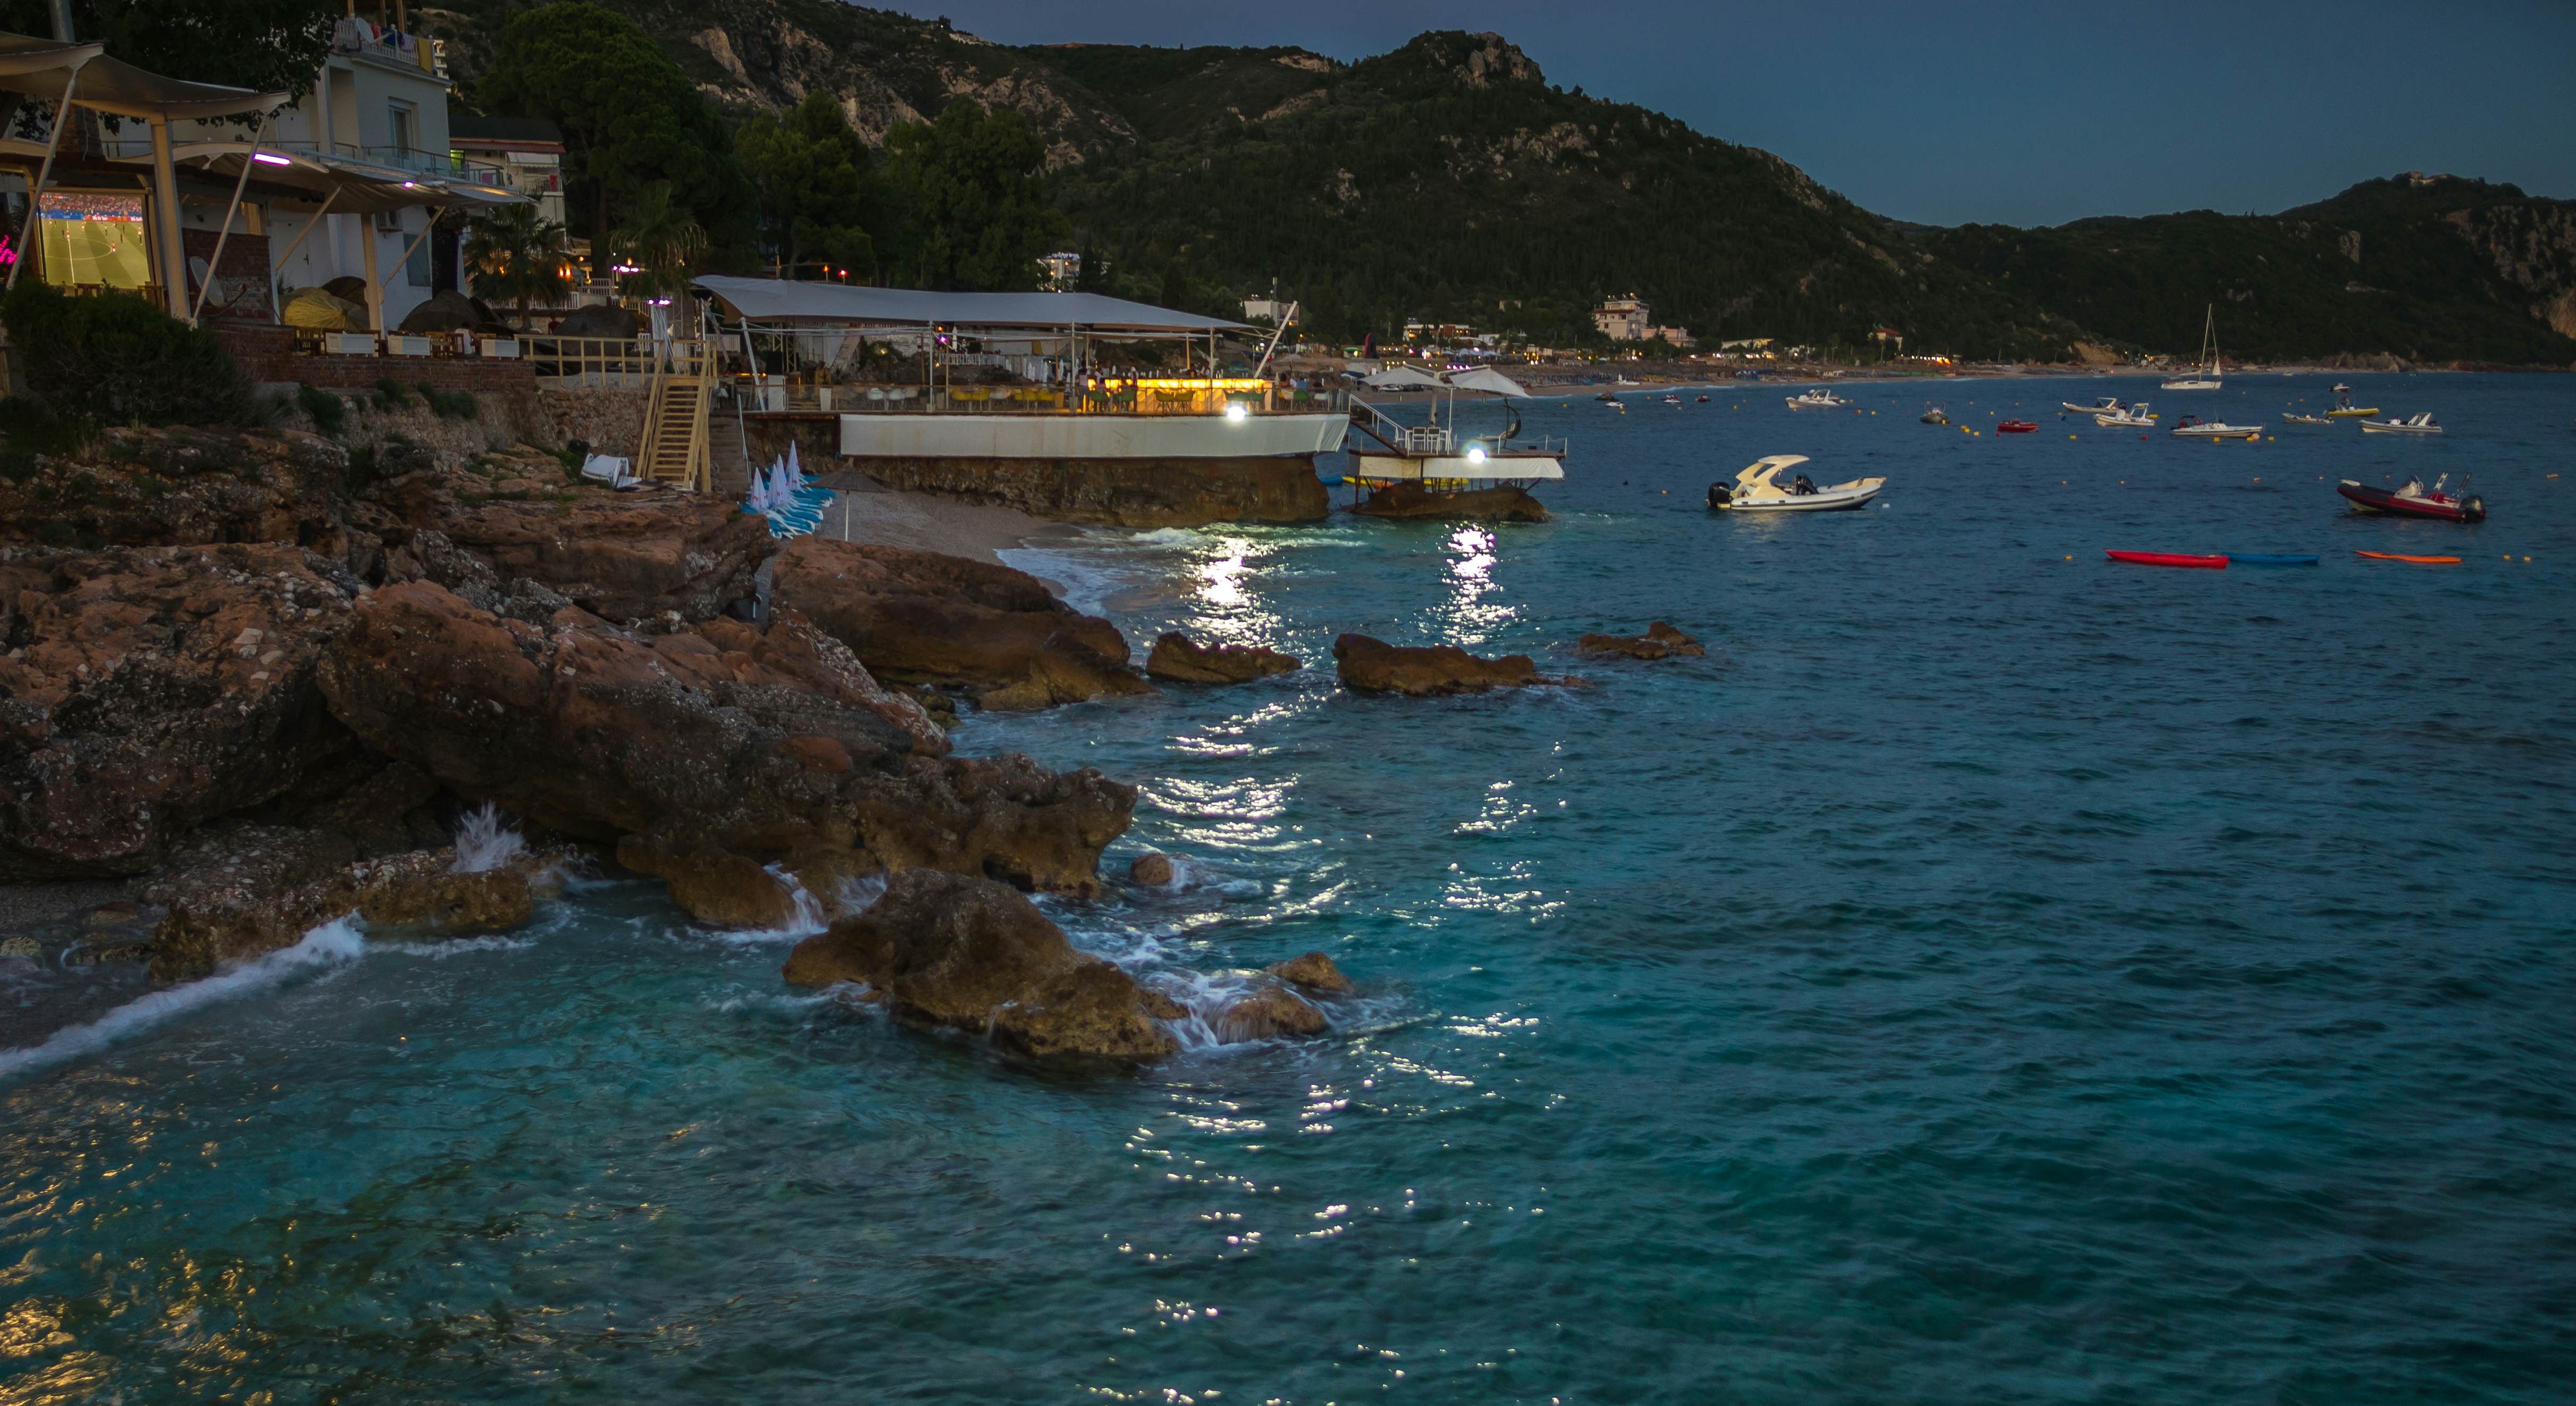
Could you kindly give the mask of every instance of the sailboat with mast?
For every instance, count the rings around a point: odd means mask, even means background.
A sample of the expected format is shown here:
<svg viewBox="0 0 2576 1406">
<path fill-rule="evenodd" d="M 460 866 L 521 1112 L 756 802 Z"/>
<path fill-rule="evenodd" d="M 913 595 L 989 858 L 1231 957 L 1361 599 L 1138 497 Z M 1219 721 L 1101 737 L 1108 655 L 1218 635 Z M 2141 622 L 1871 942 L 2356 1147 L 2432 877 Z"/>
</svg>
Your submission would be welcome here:
<svg viewBox="0 0 2576 1406">
<path fill-rule="evenodd" d="M 2216 348 L 2214 333 L 2214 304 L 2209 304 L 2205 318 L 2204 347 L 2201 355 L 2199 374 L 2179 376 L 2161 383 L 2161 389 L 2168 391 L 2215 391 L 2223 388 L 2222 369 Z"/>
</svg>

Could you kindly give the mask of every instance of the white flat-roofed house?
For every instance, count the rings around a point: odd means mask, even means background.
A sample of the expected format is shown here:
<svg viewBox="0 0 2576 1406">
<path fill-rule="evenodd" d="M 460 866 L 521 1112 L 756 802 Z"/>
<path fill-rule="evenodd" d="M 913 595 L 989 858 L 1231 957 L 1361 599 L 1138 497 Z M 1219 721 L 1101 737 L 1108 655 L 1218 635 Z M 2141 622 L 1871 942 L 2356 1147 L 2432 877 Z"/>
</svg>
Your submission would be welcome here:
<svg viewBox="0 0 2576 1406">
<path fill-rule="evenodd" d="M 565 219 L 563 180 L 564 142 L 559 128 L 545 119 L 512 117 L 477 117 L 458 113 L 448 118 L 448 147 L 457 164 L 496 169 L 501 185 L 534 201 L 542 219 L 561 224 Z"/>
<path fill-rule="evenodd" d="M 1646 340 L 1650 334 L 1651 314 L 1649 306 L 1633 294 L 1626 297 L 1607 300 L 1592 313 L 1596 326 L 1602 335 L 1614 342 L 1630 342 Z"/>
</svg>

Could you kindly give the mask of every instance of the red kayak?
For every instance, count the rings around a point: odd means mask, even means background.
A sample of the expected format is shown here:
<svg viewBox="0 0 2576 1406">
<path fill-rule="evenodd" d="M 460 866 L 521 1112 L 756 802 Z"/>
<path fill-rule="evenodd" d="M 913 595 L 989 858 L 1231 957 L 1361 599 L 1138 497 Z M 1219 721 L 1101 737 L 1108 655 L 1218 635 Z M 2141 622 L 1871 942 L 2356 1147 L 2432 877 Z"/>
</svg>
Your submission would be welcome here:
<svg viewBox="0 0 2576 1406">
<path fill-rule="evenodd" d="M 1999 423 L 1996 427 L 1997 433 L 2027 433 L 2034 432 L 2039 428 L 2036 422 L 2020 420 L 2007 420 Z"/>
<path fill-rule="evenodd" d="M 2113 560 L 2153 566 L 2191 568 L 2226 569 L 2230 559 L 2224 554 L 2207 555 L 2113 550 L 2106 549 L 2106 554 Z"/>
</svg>

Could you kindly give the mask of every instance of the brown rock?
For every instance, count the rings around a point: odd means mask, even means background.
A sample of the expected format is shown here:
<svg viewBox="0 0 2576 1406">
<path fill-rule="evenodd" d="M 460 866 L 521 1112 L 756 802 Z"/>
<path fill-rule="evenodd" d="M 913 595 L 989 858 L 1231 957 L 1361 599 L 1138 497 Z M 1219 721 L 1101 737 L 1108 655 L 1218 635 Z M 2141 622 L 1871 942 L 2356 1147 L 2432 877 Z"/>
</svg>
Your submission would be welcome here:
<svg viewBox="0 0 2576 1406">
<path fill-rule="evenodd" d="M 1356 514 L 1392 518 L 1452 519 L 1534 523 L 1550 521 L 1550 515 L 1542 504 L 1523 488 L 1503 484 L 1492 488 L 1433 493 L 1417 483 L 1397 483 L 1378 490 L 1350 510 Z"/>
<path fill-rule="evenodd" d="M 478 610 L 443 588 L 421 581 L 377 590 L 325 657 L 318 677 L 335 713 L 373 747 L 416 766 L 464 796 L 490 800 L 551 830 L 598 841 L 640 835 L 675 854 L 710 848 L 757 859 L 808 851 L 863 850 L 874 868 L 934 867 L 1085 896 L 1098 891 L 1097 856 L 1128 824 L 1136 793 L 1089 770 L 1057 775 L 1017 755 L 990 759 L 945 758 L 946 739 L 909 696 L 882 687 L 843 646 L 784 611 L 766 631 L 721 619 L 648 640 L 570 611 L 541 627 Z M 829 739 L 850 761 L 845 770 L 816 767 L 817 739 Z"/>
<path fill-rule="evenodd" d="M 1072 611 L 1035 577 L 996 564 L 922 551 L 806 537 L 791 541 L 774 566 L 771 599 L 777 607 L 801 612 L 858 656 L 876 675 L 901 684 L 970 687 L 987 708 L 1021 709 L 1154 691 L 1128 668 L 1129 646 L 1110 621 Z"/>
<path fill-rule="evenodd" d="M 1361 691 L 1400 693 L 1409 696 L 1435 696 L 1487 691 L 1499 687 L 1580 684 L 1579 678 L 1540 676 L 1530 656 L 1515 654 L 1488 661 L 1449 644 L 1424 648 L 1392 646 L 1370 637 L 1343 633 L 1333 646 L 1342 685 Z"/>
<path fill-rule="evenodd" d="M 622 838 L 617 847 L 618 863 L 628 869 L 662 879 L 673 902 L 697 921 L 717 928 L 768 929 L 783 927 L 794 914 L 793 892 L 756 859 L 709 847 L 676 849 L 632 835 Z"/>
<path fill-rule="evenodd" d="M 1177 1050 L 1177 1039 L 1157 1021 L 1176 1008 L 1141 988 L 1119 968 L 1076 951 L 1058 928 L 1015 889 L 987 880 L 923 870 L 896 873 L 875 905 L 795 947 L 782 970 L 785 981 L 806 989 L 860 982 L 908 1023 L 989 1034 L 998 1044 L 1044 1060 L 1080 1057 L 1136 1062 L 1160 1058 Z"/>
<path fill-rule="evenodd" d="M 1199 646 L 1178 631 L 1159 636 L 1147 660 L 1146 671 L 1152 678 L 1196 684 L 1232 684 L 1297 670 L 1302 665 L 1295 657 L 1264 647 L 1231 645 Z"/>
<path fill-rule="evenodd" d="M 0 826 L 0 881 L 136 874 L 155 866 L 175 838 L 215 817 L 278 798 L 350 756 L 355 742 L 328 714 L 314 685 L 320 653 L 346 624 L 355 585 L 331 564 L 296 547 L 231 545 L 66 551 L 0 547 Z"/>
<path fill-rule="evenodd" d="M 551 589 L 600 617 L 625 623 L 676 611 L 684 621 L 704 621 L 754 593 L 753 572 L 775 549 L 764 522 L 711 495 L 655 490 L 621 494 L 570 479 L 559 461 L 538 451 L 506 451 L 458 468 L 422 468 L 378 483 L 371 494 L 381 516 L 365 522 L 395 552 L 410 550 L 416 534 L 429 533 L 486 564 L 500 581 L 524 578 Z M 456 586 L 449 576 L 431 571 L 431 578 Z"/>
<path fill-rule="evenodd" d="M 933 459 L 869 458 L 864 470 L 889 488 L 932 493 L 1007 507 L 1052 520 L 1141 528 L 1192 527 L 1221 522 L 1315 522 L 1329 516 L 1330 500 L 1309 455 L 1271 459 Z"/>
<path fill-rule="evenodd" d="M 1582 652 L 1594 654 L 1622 654 L 1641 659 L 1652 660 L 1681 656 L 1704 656 L 1706 651 L 1695 639 L 1663 621 L 1654 621 L 1644 635 L 1622 637 L 1596 633 L 1584 634 L 1577 644 Z"/>
<path fill-rule="evenodd" d="M 1134 859 L 1130 867 L 1130 876 L 1136 883 L 1152 887 L 1168 886 L 1176 878 L 1176 868 L 1170 857 L 1158 852 L 1149 852 Z"/>
<path fill-rule="evenodd" d="M 456 872 L 453 848 L 416 851 L 356 865 L 347 872 L 346 881 L 355 891 L 357 912 L 371 928 L 418 928 L 445 936 L 505 931 L 522 926 L 532 917 L 534 905 L 533 862 L 525 859 L 504 867 L 469 873 Z"/>
<path fill-rule="evenodd" d="M 1283 985 L 1262 983 L 1231 1003 L 1209 1022 L 1220 1043 L 1236 1043 L 1293 1036 L 1322 1035 L 1330 1026 L 1323 1012 Z"/>
<path fill-rule="evenodd" d="M 0 476 L 0 540 L 66 546 L 162 546 L 268 542 L 305 546 L 336 559 L 345 552 L 349 517 L 340 499 L 349 472 L 346 452 L 327 439 L 300 432 L 273 433 L 178 427 L 109 429 L 77 453 L 37 459 L 34 473 L 17 482 Z"/>
<path fill-rule="evenodd" d="M 1352 984 L 1327 955 L 1319 951 L 1312 951 L 1268 967 L 1267 972 L 1299 987 L 1328 994 L 1347 994 L 1353 990 Z"/>
</svg>

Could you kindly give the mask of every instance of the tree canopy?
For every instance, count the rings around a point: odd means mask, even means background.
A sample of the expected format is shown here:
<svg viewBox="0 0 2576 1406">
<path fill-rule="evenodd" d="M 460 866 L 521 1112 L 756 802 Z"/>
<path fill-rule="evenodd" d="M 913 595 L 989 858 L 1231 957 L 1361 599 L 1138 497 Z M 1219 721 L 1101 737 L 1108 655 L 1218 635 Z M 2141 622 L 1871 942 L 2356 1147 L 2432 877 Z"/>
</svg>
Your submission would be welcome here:
<svg viewBox="0 0 2576 1406">
<path fill-rule="evenodd" d="M 876 200 L 869 181 L 873 155 L 829 93 L 816 90 L 782 115 L 755 114 L 736 131 L 735 147 L 747 175 L 759 194 L 764 225 L 779 251 L 781 264 L 788 277 L 799 277 L 806 264 L 819 263 L 863 279 L 875 276 L 876 258 L 866 223 Z"/>
<path fill-rule="evenodd" d="M 1069 224 L 1048 201 L 1040 180 L 1045 144 L 1016 111 L 987 109 L 970 98 L 959 98 L 931 122 L 904 124 L 887 133 L 888 183 L 901 199 L 903 218 L 886 261 L 889 273 L 923 288 L 1006 291 L 1033 289 L 1041 276 L 1037 259 L 1069 234 Z"/>
<path fill-rule="evenodd" d="M 483 110 L 549 118 L 563 131 L 567 150 L 567 215 L 575 232 L 597 239 L 616 227 L 620 212 L 658 181 L 676 190 L 719 249 L 747 250 L 753 235 L 750 191 L 734 158 L 726 127 L 682 71 L 632 22 L 600 6 L 578 0 L 521 12 L 502 28 L 492 64 L 475 87 L 474 97 Z"/>
<path fill-rule="evenodd" d="M 280 90 L 299 98 L 313 88 L 343 6 L 327 0 L 71 0 L 75 34 L 82 40 L 103 41 L 114 56 L 169 77 L 264 90 Z M 0 29 L 40 36 L 53 34 L 48 0 L 0 0 Z"/>
</svg>

